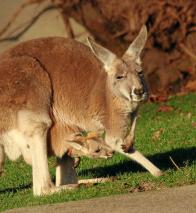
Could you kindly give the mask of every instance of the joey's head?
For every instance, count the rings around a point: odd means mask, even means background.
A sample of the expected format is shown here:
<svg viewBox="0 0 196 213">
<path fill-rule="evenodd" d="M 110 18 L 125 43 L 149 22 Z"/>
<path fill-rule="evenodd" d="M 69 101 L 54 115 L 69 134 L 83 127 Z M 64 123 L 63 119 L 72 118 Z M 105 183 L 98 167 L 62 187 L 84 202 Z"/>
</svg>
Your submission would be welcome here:
<svg viewBox="0 0 196 213">
<path fill-rule="evenodd" d="M 146 42 L 147 38 L 147 31 L 146 26 L 143 26 L 140 31 L 138 35 L 128 48 L 127 50 L 121 58 L 116 56 L 116 55 L 107 49 L 101 46 L 90 39 L 87 40 L 92 51 L 98 59 L 102 62 L 104 71 L 107 73 L 107 81 L 110 89 L 114 95 L 114 96 L 119 97 L 127 101 L 132 102 L 142 102 L 147 99 L 148 93 L 142 70 L 140 56 Z"/>
<path fill-rule="evenodd" d="M 72 157 L 78 157 L 85 156 L 91 158 L 102 158 L 106 159 L 112 157 L 113 153 L 113 151 L 105 142 L 102 137 L 99 136 L 97 132 L 95 136 L 95 132 L 90 132 L 89 131 L 88 136 L 83 136 L 79 133 L 78 135 L 77 133 L 70 136 L 70 138 L 67 138 L 66 143 L 66 144 L 70 149 L 71 147 L 71 152 L 68 148 L 68 155 L 70 155 Z"/>
</svg>

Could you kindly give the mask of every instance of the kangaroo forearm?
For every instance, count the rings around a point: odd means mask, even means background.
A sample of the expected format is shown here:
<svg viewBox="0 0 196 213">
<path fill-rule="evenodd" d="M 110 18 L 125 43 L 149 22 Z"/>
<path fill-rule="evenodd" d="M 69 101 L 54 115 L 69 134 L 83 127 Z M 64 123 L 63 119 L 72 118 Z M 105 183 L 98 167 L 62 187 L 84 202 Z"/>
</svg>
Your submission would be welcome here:
<svg viewBox="0 0 196 213">
<path fill-rule="evenodd" d="M 131 126 L 129 127 L 129 131 L 128 131 L 126 136 L 123 142 L 122 147 L 125 152 L 129 152 L 132 148 L 134 143 L 135 134 L 135 130 L 137 118 L 137 115 L 133 115 L 135 116 L 132 119 Z"/>
</svg>

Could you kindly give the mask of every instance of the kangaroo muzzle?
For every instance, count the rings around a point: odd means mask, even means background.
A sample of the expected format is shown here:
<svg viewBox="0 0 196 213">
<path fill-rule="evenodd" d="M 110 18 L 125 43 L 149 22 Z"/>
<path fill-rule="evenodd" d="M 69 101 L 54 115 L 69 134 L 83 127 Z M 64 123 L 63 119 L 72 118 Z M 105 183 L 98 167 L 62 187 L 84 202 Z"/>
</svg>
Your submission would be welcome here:
<svg viewBox="0 0 196 213">
<path fill-rule="evenodd" d="M 147 94 L 146 93 L 144 89 L 144 88 L 141 87 L 137 88 L 133 87 L 132 91 L 131 92 L 131 96 L 130 94 L 132 101 L 141 102 L 145 101 L 146 99 Z"/>
</svg>

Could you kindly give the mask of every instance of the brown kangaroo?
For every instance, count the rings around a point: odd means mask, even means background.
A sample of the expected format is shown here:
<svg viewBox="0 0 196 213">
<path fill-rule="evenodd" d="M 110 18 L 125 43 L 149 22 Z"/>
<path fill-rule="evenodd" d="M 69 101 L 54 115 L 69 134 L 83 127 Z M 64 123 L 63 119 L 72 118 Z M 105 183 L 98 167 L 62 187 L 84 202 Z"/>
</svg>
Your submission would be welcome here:
<svg viewBox="0 0 196 213">
<path fill-rule="evenodd" d="M 70 183 L 77 183 L 77 177 L 73 166 L 74 160 L 66 155 L 69 146 L 67 142 L 70 135 L 82 130 L 89 132 L 94 131 L 101 131 L 106 133 L 105 138 L 105 142 L 111 149 L 120 153 L 138 162 L 155 176 L 161 175 L 161 171 L 141 154 L 133 148 L 135 126 L 138 108 L 141 103 L 147 99 L 147 90 L 141 68 L 140 55 L 147 38 L 147 31 L 144 25 L 139 34 L 122 57 L 118 57 L 113 53 L 89 39 L 89 44 L 90 48 L 74 40 L 54 37 L 31 40 L 20 44 L 4 53 L 0 57 L 0 156 L 0 167 L 2 167 L 4 159 L 4 152 L 12 160 L 17 159 L 21 154 L 27 163 L 32 164 L 33 188 L 34 195 L 40 195 L 49 193 L 58 190 L 52 184 L 48 169 L 47 152 L 47 146 L 49 152 L 59 158 L 56 173 L 57 186 Z"/>
</svg>

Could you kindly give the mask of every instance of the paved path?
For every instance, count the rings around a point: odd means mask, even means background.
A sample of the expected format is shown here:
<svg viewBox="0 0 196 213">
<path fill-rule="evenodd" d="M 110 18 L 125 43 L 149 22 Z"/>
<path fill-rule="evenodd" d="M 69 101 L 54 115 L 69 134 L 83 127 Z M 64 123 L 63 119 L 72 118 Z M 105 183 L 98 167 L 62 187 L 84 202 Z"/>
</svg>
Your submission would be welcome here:
<svg viewBox="0 0 196 213">
<path fill-rule="evenodd" d="M 92 199 L 80 201 L 72 201 L 64 203 L 59 204 L 47 205 L 29 208 L 14 209 L 12 210 L 6 211 L 6 213 L 68 213 L 196 213 L 196 185 L 192 185 L 190 186 L 186 186 L 175 188 L 166 189 L 158 191 L 144 192 L 136 193 L 114 196 Z"/>
</svg>

